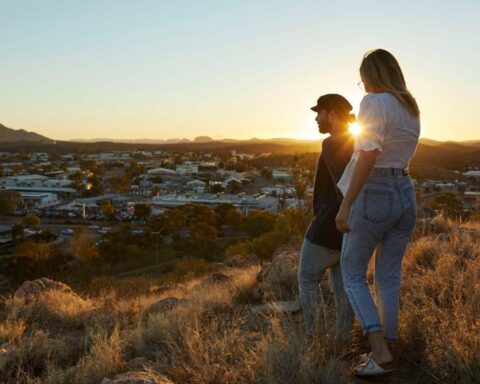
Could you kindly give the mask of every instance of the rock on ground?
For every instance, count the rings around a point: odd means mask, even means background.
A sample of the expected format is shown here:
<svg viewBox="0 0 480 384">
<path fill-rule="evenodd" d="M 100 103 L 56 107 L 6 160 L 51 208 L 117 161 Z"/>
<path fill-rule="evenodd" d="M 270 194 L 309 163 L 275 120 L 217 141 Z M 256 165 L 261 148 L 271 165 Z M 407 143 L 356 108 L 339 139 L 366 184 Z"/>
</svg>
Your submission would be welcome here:
<svg viewBox="0 0 480 384">
<path fill-rule="evenodd" d="M 172 296 L 161 300 L 156 302 L 145 309 L 142 318 L 142 322 L 145 322 L 149 316 L 156 313 L 160 313 L 169 311 L 178 306 L 186 302 L 186 300 L 177 298 Z"/>
<path fill-rule="evenodd" d="M 80 298 L 69 286 L 61 282 L 55 281 L 45 277 L 30 281 L 25 281 L 16 291 L 13 296 L 14 301 L 22 301 L 26 304 L 37 300 L 40 295 L 45 292 L 54 290 L 64 292 Z"/>
<path fill-rule="evenodd" d="M 299 255 L 297 250 L 293 250 L 287 249 L 280 252 L 274 257 L 270 263 L 264 264 L 257 276 L 257 285 L 260 293 L 266 301 L 291 300 L 296 300 L 298 293 L 298 286 L 296 274 L 297 274 Z"/>
<path fill-rule="evenodd" d="M 252 313 L 257 314 L 281 313 L 293 313 L 301 310 L 301 306 L 299 301 L 277 301 L 279 302 L 274 302 L 263 305 L 252 306 L 250 309 Z"/>
<path fill-rule="evenodd" d="M 113 379 L 105 378 L 102 380 L 101 384 L 174 384 L 173 382 L 164 376 L 156 373 L 150 372 L 127 372 L 120 374 L 116 375 Z"/>
</svg>

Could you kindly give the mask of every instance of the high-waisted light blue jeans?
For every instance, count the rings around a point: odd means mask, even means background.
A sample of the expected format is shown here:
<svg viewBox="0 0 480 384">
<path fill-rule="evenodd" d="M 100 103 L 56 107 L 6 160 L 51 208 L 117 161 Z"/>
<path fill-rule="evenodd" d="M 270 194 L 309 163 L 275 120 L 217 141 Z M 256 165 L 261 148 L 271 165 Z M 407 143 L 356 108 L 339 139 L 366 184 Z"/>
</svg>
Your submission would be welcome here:
<svg viewBox="0 0 480 384">
<path fill-rule="evenodd" d="M 327 326 L 323 320 L 325 319 L 325 311 L 322 293 L 319 284 L 327 270 L 329 274 L 329 282 L 330 288 L 334 295 L 336 310 L 336 318 L 335 337 L 343 341 L 350 341 L 353 324 L 354 315 L 350 304 L 344 290 L 342 276 L 340 266 L 340 251 L 327 248 L 313 243 L 306 239 L 304 239 L 301 251 L 299 267 L 297 276 L 300 294 L 300 298 L 305 321 L 306 329 L 307 334 L 313 334 L 315 327 L 315 318 L 319 320 L 318 326 L 321 331 L 325 331 Z"/>
<path fill-rule="evenodd" d="M 352 232 L 344 234 L 341 257 L 341 266 L 345 289 L 356 316 L 362 327 L 364 334 L 383 331 L 385 339 L 391 341 L 395 340 L 397 335 L 399 298 L 402 260 L 408 243 L 416 222 L 416 208 L 414 187 L 409 176 L 400 175 L 396 176 L 375 175 L 371 174 L 359 195 L 352 206 L 348 222 Z M 366 276 L 369 261 L 375 250 L 375 287 L 376 305 L 369 288 Z"/>
</svg>

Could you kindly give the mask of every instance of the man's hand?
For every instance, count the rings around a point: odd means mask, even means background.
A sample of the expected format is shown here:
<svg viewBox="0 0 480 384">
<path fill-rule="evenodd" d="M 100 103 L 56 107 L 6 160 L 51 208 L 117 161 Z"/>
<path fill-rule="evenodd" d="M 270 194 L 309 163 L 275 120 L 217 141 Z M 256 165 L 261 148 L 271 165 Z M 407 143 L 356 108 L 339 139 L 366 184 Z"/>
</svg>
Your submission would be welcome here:
<svg viewBox="0 0 480 384">
<path fill-rule="evenodd" d="M 351 231 L 351 229 L 348 225 L 348 220 L 351 208 L 352 207 L 345 204 L 341 204 L 340 208 L 335 220 L 337 230 L 341 232 L 342 233 L 346 233 Z"/>
</svg>

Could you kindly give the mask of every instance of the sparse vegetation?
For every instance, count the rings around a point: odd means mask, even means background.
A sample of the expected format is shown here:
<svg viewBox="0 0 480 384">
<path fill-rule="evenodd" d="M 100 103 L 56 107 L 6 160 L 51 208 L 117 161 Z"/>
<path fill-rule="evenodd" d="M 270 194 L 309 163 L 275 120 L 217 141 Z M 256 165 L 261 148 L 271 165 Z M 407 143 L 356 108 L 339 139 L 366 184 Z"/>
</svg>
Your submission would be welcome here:
<svg viewBox="0 0 480 384">
<path fill-rule="evenodd" d="M 256 316 L 249 310 L 249 306 L 275 299 L 287 299 L 296 297 L 295 271 L 298 249 L 289 247 L 278 252 L 274 263 L 269 268 L 250 262 L 249 266 L 223 270 L 229 278 L 222 282 L 191 276 L 191 280 L 165 287 L 165 281 L 134 279 L 127 283 L 111 279 L 95 280 L 77 295 L 67 292 L 47 291 L 28 304 L 8 298 L 0 318 L 0 345 L 8 346 L 0 357 L 0 381 L 8 383 L 99 383 L 102 379 L 127 370 L 132 359 L 143 359 L 151 364 L 149 369 L 166 376 L 177 383 L 353 383 L 349 370 L 352 362 L 332 356 L 333 298 L 325 291 L 329 332 L 310 342 L 305 338 L 301 314 Z M 459 223 L 441 219 L 419 222 L 416 232 L 405 257 L 401 303 L 399 340 L 394 349 L 401 370 L 394 382 L 402 383 L 477 383 L 480 369 L 480 241 L 479 224 Z M 197 265 L 200 259 L 183 260 L 182 275 L 189 270 L 199 270 L 198 276 L 209 272 L 208 264 Z M 352 349 L 355 356 L 364 351 L 364 338 L 356 327 Z M 154 313 L 149 309 L 153 304 L 170 297 L 177 298 L 170 307 Z M 269 277 L 258 280 L 257 275 L 265 276 L 267 272 Z"/>
</svg>

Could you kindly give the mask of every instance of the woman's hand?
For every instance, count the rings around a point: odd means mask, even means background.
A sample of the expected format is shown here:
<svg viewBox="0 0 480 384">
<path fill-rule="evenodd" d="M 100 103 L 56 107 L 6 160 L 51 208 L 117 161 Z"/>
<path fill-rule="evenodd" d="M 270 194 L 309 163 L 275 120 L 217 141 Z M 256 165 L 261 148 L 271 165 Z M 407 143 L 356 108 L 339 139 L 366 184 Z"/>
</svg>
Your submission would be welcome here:
<svg viewBox="0 0 480 384">
<path fill-rule="evenodd" d="M 348 219 L 350 214 L 351 206 L 342 203 L 341 205 L 338 213 L 335 220 L 337 230 L 341 232 L 342 233 L 346 233 L 351 231 L 351 229 L 348 225 Z"/>
</svg>

